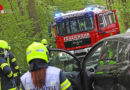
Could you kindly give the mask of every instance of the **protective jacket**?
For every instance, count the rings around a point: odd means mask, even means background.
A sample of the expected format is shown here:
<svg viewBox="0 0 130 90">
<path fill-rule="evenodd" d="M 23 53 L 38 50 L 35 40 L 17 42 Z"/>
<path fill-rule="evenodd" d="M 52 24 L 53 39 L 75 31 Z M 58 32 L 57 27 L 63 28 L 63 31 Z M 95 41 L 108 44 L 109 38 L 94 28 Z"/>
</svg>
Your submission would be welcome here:
<svg viewBox="0 0 130 90">
<path fill-rule="evenodd" d="M 49 65 L 53 66 L 54 64 L 53 56 L 54 56 L 50 49 L 53 47 L 50 45 L 45 45 L 47 48 L 48 52 L 47 52 L 49 63 Z"/>
<path fill-rule="evenodd" d="M 6 59 L 10 67 L 13 72 L 13 76 L 15 80 L 17 87 L 19 87 L 20 83 L 20 73 L 19 66 L 17 64 L 16 59 L 13 54 L 9 52 L 9 57 L 7 58 Z"/>
<path fill-rule="evenodd" d="M 8 64 L 4 58 L 0 57 L 0 90 L 16 90 L 16 86 L 15 82 L 13 78 L 13 74 L 11 70 L 11 69 Z"/>
<path fill-rule="evenodd" d="M 64 76 L 62 72 L 61 74 L 61 70 L 55 67 L 49 66 L 46 71 L 46 83 L 45 84 L 40 90 L 72 90 L 71 84 L 67 78 L 65 77 Z M 21 78 L 22 83 L 25 90 L 38 90 L 40 89 L 35 88 L 32 81 L 31 77 L 31 73 L 29 71 L 25 73 Z"/>
<path fill-rule="evenodd" d="M 104 62 L 103 58 L 104 59 L 103 57 L 101 61 L 100 59 L 99 65 L 102 66 L 105 64 L 115 64 L 116 62 L 117 61 L 113 59 L 114 54 L 113 53 L 111 49 L 109 47 L 107 51 L 107 56 L 105 58 L 105 62 L 107 59 L 110 60 L 104 63 Z"/>
</svg>

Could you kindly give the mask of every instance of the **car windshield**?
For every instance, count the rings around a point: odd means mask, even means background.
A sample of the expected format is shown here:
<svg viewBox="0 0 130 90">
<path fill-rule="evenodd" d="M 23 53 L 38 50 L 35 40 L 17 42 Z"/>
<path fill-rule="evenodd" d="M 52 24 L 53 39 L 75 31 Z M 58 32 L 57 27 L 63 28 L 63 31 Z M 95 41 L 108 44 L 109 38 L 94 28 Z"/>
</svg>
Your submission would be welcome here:
<svg viewBox="0 0 130 90">
<path fill-rule="evenodd" d="M 76 33 L 84 32 L 88 31 L 87 32 L 94 29 L 94 20 L 93 16 L 90 16 L 86 17 L 82 17 L 67 19 L 65 20 L 57 23 L 56 26 L 56 31 L 59 37 L 60 36 L 68 35 Z"/>
</svg>

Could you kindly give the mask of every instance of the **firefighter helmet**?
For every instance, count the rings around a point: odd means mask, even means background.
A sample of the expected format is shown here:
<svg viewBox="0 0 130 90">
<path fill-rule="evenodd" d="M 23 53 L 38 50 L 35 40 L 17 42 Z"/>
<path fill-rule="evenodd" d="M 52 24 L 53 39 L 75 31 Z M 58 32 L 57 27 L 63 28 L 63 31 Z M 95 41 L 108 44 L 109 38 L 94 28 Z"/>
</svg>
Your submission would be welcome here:
<svg viewBox="0 0 130 90">
<path fill-rule="evenodd" d="M 48 59 L 46 46 L 38 42 L 33 42 L 31 45 L 30 44 L 26 50 L 27 60 L 27 64 L 30 64 L 28 63 L 34 59 L 38 59 L 45 60 L 46 63 L 48 63 Z"/>
<path fill-rule="evenodd" d="M 41 43 L 45 45 L 47 45 L 47 40 L 46 39 L 42 39 Z"/>
<path fill-rule="evenodd" d="M 8 49 L 8 43 L 6 41 L 2 40 L 0 40 L 0 54 L 4 54 L 5 50 Z"/>
</svg>

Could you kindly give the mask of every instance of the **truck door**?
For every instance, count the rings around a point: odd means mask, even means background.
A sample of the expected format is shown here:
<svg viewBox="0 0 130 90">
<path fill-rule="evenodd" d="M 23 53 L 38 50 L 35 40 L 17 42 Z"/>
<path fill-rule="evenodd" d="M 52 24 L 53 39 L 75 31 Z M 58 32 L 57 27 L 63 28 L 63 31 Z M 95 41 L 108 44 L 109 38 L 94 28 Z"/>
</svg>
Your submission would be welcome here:
<svg viewBox="0 0 130 90">
<path fill-rule="evenodd" d="M 101 39 L 109 36 L 118 34 L 119 32 L 119 28 L 118 21 L 116 16 L 116 12 L 114 10 L 103 14 L 99 14 L 98 16 L 99 20 L 99 30 L 100 30 L 99 34 L 101 38 Z"/>
<path fill-rule="evenodd" d="M 118 34 L 120 34 L 120 32 L 118 20 L 116 12 L 116 10 L 112 10 L 112 13 L 110 15 L 113 27 L 112 26 L 113 31 L 112 29 L 113 32 L 112 33 L 113 35 Z"/>
<path fill-rule="evenodd" d="M 112 11 L 114 12 L 111 11 L 109 12 L 104 14 L 104 15 L 106 22 L 106 36 L 109 36 L 114 35 L 118 33 L 117 30 L 119 30 L 119 27 L 117 19 L 115 15 L 116 12 Z"/>
<path fill-rule="evenodd" d="M 100 39 L 103 39 L 105 37 L 106 31 L 106 24 L 105 19 L 103 14 L 100 14 L 97 16 L 98 20 L 97 18 L 98 22 L 97 20 L 98 26 L 98 34 Z"/>
</svg>

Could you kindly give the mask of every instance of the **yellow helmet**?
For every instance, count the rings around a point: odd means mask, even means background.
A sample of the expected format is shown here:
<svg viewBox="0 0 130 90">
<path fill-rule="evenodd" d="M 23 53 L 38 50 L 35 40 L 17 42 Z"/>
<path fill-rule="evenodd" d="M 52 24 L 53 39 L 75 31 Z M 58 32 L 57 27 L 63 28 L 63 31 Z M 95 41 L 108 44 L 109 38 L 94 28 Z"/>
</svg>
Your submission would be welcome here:
<svg viewBox="0 0 130 90">
<path fill-rule="evenodd" d="M 8 43 L 6 41 L 2 40 L 0 40 L 0 54 L 4 54 L 6 48 L 7 50 L 8 48 Z"/>
<path fill-rule="evenodd" d="M 48 63 L 47 49 L 46 46 L 38 42 L 33 42 L 31 45 L 30 44 L 26 50 L 27 60 L 27 64 L 30 64 L 28 63 L 34 59 L 40 59 L 45 60 L 46 63 Z"/>
<path fill-rule="evenodd" d="M 45 45 L 47 45 L 47 40 L 46 39 L 42 39 L 41 43 Z"/>
<path fill-rule="evenodd" d="M 8 49 L 11 50 L 11 46 L 8 46 Z"/>
</svg>

